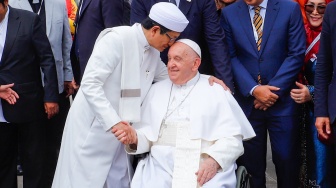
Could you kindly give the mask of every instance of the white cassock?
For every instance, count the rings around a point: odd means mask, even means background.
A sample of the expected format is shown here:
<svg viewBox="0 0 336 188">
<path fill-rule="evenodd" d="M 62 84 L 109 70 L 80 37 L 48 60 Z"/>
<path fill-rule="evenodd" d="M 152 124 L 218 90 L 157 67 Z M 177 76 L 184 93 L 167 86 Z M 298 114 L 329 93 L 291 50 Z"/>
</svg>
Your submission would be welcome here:
<svg viewBox="0 0 336 188">
<path fill-rule="evenodd" d="M 122 56 L 139 56 L 137 61 L 128 63 L 134 63 L 134 66 L 140 66 L 140 74 L 141 100 L 143 100 L 152 84 L 152 82 L 162 80 L 167 77 L 167 73 L 166 66 L 161 62 L 159 51 L 150 47 L 144 35 L 140 24 L 136 24 L 131 27 L 125 27 L 105 35 L 102 39 L 97 42 L 87 65 L 80 88 L 72 105 L 68 114 L 63 134 L 61 149 L 55 174 L 52 188 L 101 188 L 105 187 L 122 188 L 128 188 L 130 183 L 130 176 L 129 161 L 123 146 L 110 131 L 113 125 L 117 124 L 121 120 L 118 114 L 121 82 L 121 66 Z M 136 41 L 131 41 L 132 46 L 121 46 L 126 43 L 120 39 L 129 37 L 134 34 Z M 124 47 L 128 51 L 122 51 Z"/>
<path fill-rule="evenodd" d="M 142 111 L 141 122 L 133 125 L 137 132 L 138 138 L 137 151 L 131 150 L 129 146 L 124 147 L 129 154 L 138 154 L 150 152 L 145 158 L 140 161 L 138 165 L 131 183 L 131 188 L 194 188 L 199 187 L 196 182 L 197 178 L 195 174 L 199 167 L 200 162 L 210 156 L 216 160 L 220 166 L 220 169 L 212 179 L 203 185 L 204 188 L 232 188 L 236 186 L 236 180 L 235 171 L 236 167 L 235 162 L 238 157 L 243 154 L 243 149 L 242 140 L 249 139 L 255 136 L 254 131 L 240 107 L 233 97 L 230 92 L 226 91 L 219 85 L 210 86 L 208 82 L 208 76 L 198 74 L 185 85 L 181 86 L 174 85 L 169 79 L 154 84 L 146 97 L 142 106 Z M 161 126 L 162 120 L 167 116 L 165 123 Z"/>
</svg>

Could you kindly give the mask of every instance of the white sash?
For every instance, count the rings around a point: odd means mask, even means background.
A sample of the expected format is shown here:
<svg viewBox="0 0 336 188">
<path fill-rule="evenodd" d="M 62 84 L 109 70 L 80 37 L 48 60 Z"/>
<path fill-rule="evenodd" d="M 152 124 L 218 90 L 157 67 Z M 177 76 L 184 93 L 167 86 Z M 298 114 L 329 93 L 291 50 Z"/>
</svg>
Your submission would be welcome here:
<svg viewBox="0 0 336 188">
<path fill-rule="evenodd" d="M 319 34 L 312 42 L 308 47 L 305 52 L 305 54 L 306 56 L 309 52 L 314 46 L 316 44 L 320 38 L 321 33 L 319 33 Z"/>
<path fill-rule="evenodd" d="M 172 180 L 172 188 L 198 188 L 196 172 L 198 171 L 200 163 L 201 145 L 201 139 L 189 139 L 189 132 L 190 122 L 169 122 L 161 126 L 160 131 L 160 135 L 157 141 L 152 144 L 155 145 L 163 145 L 175 147 L 174 160 L 174 166 Z"/>
<path fill-rule="evenodd" d="M 118 33 L 121 38 L 123 50 L 122 62 L 121 83 L 121 92 L 119 104 L 119 115 L 122 121 L 136 122 L 140 121 L 141 92 L 140 87 L 140 55 L 138 51 L 138 45 L 136 33 L 128 26 L 119 26 L 121 27 L 108 28 L 102 31 L 98 37 L 96 43 L 105 35 L 110 32 L 114 32 Z M 109 50 L 114 50 L 113 48 Z"/>
</svg>

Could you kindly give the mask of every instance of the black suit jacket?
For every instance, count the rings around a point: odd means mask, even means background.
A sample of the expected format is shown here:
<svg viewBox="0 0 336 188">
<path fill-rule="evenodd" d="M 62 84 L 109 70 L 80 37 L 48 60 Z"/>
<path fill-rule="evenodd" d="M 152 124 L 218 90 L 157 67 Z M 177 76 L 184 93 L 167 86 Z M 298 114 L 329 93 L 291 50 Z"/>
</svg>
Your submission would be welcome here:
<svg viewBox="0 0 336 188">
<path fill-rule="evenodd" d="M 14 123 L 20 123 L 33 121 L 41 118 L 45 116 L 44 107 L 44 102 L 58 102 L 58 88 L 56 68 L 55 63 L 49 41 L 42 27 L 42 24 L 37 14 L 23 10 L 21 10 L 10 7 L 9 10 L 8 24 L 6 38 L 1 60 L 0 63 L 0 85 L 14 83 L 13 89 L 18 93 L 19 97 L 16 104 L 12 105 L 8 104 L 5 100 L 2 100 L 2 106 L 5 119 L 9 122 Z M 41 69 L 44 74 L 44 87 L 42 86 L 41 73 Z"/>
</svg>

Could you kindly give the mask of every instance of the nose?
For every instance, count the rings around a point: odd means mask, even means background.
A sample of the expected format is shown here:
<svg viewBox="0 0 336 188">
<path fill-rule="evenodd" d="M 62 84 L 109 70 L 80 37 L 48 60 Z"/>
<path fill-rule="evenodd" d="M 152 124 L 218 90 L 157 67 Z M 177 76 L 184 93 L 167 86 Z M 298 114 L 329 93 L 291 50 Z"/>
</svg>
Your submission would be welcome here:
<svg viewBox="0 0 336 188">
<path fill-rule="evenodd" d="M 319 14 L 317 10 L 317 7 L 314 7 L 314 9 L 312 13 L 312 14 L 316 15 Z"/>
<path fill-rule="evenodd" d="M 167 64 L 168 69 L 169 68 L 173 67 L 174 63 L 174 60 L 172 59 L 170 59 Z"/>
</svg>

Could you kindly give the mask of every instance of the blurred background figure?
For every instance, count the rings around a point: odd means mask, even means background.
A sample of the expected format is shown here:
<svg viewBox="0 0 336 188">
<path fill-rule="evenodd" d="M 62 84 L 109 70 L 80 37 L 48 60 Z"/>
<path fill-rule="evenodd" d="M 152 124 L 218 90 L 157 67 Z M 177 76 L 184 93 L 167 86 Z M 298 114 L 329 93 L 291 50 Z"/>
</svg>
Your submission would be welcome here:
<svg viewBox="0 0 336 188">
<path fill-rule="evenodd" d="M 317 55 L 320 43 L 320 36 L 322 28 L 322 24 L 325 10 L 327 5 L 331 0 L 304 0 L 305 15 L 307 19 L 305 26 L 307 39 L 306 44 L 307 49 L 305 55 L 304 65 L 299 75 L 299 80 L 296 84 L 299 89 L 291 89 L 291 97 L 296 103 L 301 104 L 302 109 L 300 117 L 302 161 L 300 183 L 302 187 L 318 187 L 329 188 L 336 187 L 336 179 L 332 177 L 336 169 L 335 163 L 334 148 L 332 143 L 326 140 L 321 142 L 318 138 L 318 134 L 315 126 L 314 109 L 314 87 L 315 67 L 317 60 Z"/>
<path fill-rule="evenodd" d="M 331 140 L 336 146 L 336 104 L 336 86 L 335 88 L 336 80 L 336 60 L 335 56 L 336 52 L 336 19 L 335 15 L 336 9 L 336 2 L 334 1 L 329 3 L 326 9 L 324 14 L 321 34 L 319 51 L 318 55 L 318 60 L 316 64 L 315 77 L 315 100 L 314 111 L 316 119 L 315 125 L 317 129 L 320 138 L 327 140 Z M 334 147 L 334 151 L 336 152 L 336 147 Z M 329 139 L 333 137 L 335 139 Z"/>
<path fill-rule="evenodd" d="M 74 40 L 71 50 L 71 60 L 75 81 L 77 85 L 79 85 L 89 58 L 90 57 L 96 40 L 100 32 L 106 28 L 124 25 L 129 25 L 129 13 L 124 13 L 128 11 L 130 6 L 127 0 L 80 0 L 78 6 L 78 10 L 76 16 L 75 23 L 76 27 L 75 31 Z"/>
<path fill-rule="evenodd" d="M 235 2 L 237 0 L 215 0 L 216 5 L 217 9 L 218 10 L 223 8 Z"/>
<path fill-rule="evenodd" d="M 305 5 L 307 1 L 308 0 L 293 0 L 299 3 L 301 11 L 303 18 L 304 23 L 306 24 L 307 23 L 307 19 L 305 9 Z"/>
<path fill-rule="evenodd" d="M 222 8 L 223 8 L 237 1 L 235 0 L 215 0 L 216 6 L 217 7 L 218 19 L 220 19 L 221 12 Z"/>
<path fill-rule="evenodd" d="M 72 37 L 73 36 L 75 32 L 75 26 L 74 22 L 76 17 L 76 13 L 78 8 L 76 3 L 75 0 L 66 0 L 67 16 L 68 14 L 69 24 Z"/>
</svg>

